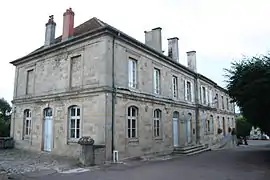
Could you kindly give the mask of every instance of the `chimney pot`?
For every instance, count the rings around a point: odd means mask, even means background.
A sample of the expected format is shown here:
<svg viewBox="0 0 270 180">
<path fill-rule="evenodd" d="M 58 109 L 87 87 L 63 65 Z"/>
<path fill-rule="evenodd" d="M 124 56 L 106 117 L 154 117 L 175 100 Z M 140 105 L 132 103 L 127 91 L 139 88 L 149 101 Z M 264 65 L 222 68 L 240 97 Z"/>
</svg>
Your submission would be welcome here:
<svg viewBox="0 0 270 180">
<path fill-rule="evenodd" d="M 63 28 L 62 41 L 64 41 L 73 36 L 74 34 L 74 18 L 75 14 L 72 10 L 72 8 L 68 8 L 70 9 L 66 9 L 66 11 L 63 15 Z"/>
<path fill-rule="evenodd" d="M 162 37 L 161 32 L 162 28 L 158 27 L 156 28 L 154 28 L 150 31 L 144 31 L 145 35 L 145 44 L 151 47 L 157 51 L 161 53 L 162 53 Z"/>
<path fill-rule="evenodd" d="M 50 14 L 49 19 L 45 26 L 46 26 L 45 35 L 45 41 L 44 46 L 46 46 L 44 47 L 49 46 L 54 42 L 55 38 L 55 33 L 56 23 L 54 21 L 54 17 L 55 16 L 51 15 Z"/>
<path fill-rule="evenodd" d="M 167 39 L 168 41 L 168 55 L 171 59 L 172 58 L 173 61 L 178 62 L 179 62 L 179 53 L 178 42 L 179 38 L 178 37 L 175 37 Z"/>
<path fill-rule="evenodd" d="M 196 51 L 188 51 L 187 54 L 187 60 L 188 68 L 189 68 L 195 72 L 197 72 L 196 59 Z"/>
</svg>

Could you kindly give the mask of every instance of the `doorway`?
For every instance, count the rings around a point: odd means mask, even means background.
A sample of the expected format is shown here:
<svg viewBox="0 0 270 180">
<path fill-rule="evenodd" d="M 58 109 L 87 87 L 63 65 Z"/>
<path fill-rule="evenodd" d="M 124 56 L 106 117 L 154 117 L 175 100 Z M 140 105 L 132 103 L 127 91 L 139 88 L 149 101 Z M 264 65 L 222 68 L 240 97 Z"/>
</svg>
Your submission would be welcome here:
<svg viewBox="0 0 270 180">
<path fill-rule="evenodd" d="M 44 146 L 44 151 L 51 152 L 52 148 L 53 136 L 53 122 L 52 109 L 50 108 L 48 108 L 44 110 L 44 137 L 43 135 L 44 139 L 44 141 L 43 148 Z"/>
<path fill-rule="evenodd" d="M 179 112 L 175 111 L 174 113 L 173 111 L 173 145 L 174 147 L 178 147 L 179 145 Z"/>
</svg>

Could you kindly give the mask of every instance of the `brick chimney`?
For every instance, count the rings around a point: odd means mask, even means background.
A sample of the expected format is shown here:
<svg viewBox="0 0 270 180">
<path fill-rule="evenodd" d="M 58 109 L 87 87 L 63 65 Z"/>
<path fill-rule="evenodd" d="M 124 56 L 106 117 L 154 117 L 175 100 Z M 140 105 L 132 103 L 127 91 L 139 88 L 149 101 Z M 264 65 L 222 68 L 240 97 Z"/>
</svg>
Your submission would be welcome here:
<svg viewBox="0 0 270 180">
<path fill-rule="evenodd" d="M 174 38 L 169 38 L 168 41 L 168 55 L 171 59 L 172 58 L 173 61 L 178 62 L 179 62 L 179 56 L 178 41 L 179 39 L 176 37 L 172 37 Z"/>
<path fill-rule="evenodd" d="M 46 47 L 51 45 L 52 44 L 53 44 L 55 37 L 55 33 L 56 23 L 54 21 L 54 16 L 52 15 L 48 17 L 50 18 L 49 19 L 47 23 L 46 24 L 45 37 L 45 41 L 44 46 Z"/>
<path fill-rule="evenodd" d="M 187 53 L 187 59 L 188 69 L 189 67 L 192 71 L 197 72 L 196 59 L 196 51 L 190 51 L 188 52 Z"/>
<path fill-rule="evenodd" d="M 156 28 L 155 28 L 150 31 L 144 31 L 145 35 L 145 44 L 151 47 L 157 51 L 161 53 L 162 53 L 162 39 L 161 32 L 162 28 L 158 27 Z"/>
<path fill-rule="evenodd" d="M 74 17 L 75 13 L 73 12 L 71 8 L 70 8 L 68 9 L 67 9 L 65 13 L 63 15 L 63 28 L 62 41 L 64 41 L 73 36 L 74 32 Z"/>
</svg>

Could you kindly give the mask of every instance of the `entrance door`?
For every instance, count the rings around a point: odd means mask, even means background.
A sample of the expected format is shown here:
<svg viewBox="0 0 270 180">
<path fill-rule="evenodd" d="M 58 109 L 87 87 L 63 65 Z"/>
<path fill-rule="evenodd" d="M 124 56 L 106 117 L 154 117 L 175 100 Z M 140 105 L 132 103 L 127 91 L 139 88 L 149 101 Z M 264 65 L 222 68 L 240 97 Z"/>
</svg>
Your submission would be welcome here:
<svg viewBox="0 0 270 180">
<path fill-rule="evenodd" d="M 190 143 L 191 143 L 192 138 L 191 137 L 191 122 L 192 116 L 189 112 L 187 122 L 186 121 L 187 130 L 187 142 Z"/>
<path fill-rule="evenodd" d="M 173 115 L 173 143 L 174 147 L 178 147 L 179 145 L 179 114 L 178 112 L 174 112 Z"/>
<path fill-rule="evenodd" d="M 52 149 L 53 133 L 53 122 L 52 109 L 50 108 L 44 110 L 44 151 L 46 151 L 50 152 Z"/>
</svg>

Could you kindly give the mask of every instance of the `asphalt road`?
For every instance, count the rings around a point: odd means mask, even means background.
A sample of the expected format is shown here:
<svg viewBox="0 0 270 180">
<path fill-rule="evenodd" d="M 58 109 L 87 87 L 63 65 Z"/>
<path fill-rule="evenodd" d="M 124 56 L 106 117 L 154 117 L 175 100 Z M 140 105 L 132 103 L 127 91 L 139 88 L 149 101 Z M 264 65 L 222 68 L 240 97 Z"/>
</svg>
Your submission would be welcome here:
<svg viewBox="0 0 270 180">
<path fill-rule="evenodd" d="M 144 163 L 146 162 L 131 162 L 125 165 L 114 165 L 109 168 L 104 168 L 90 172 L 79 173 L 75 174 L 56 174 L 39 178 L 41 180 L 74 180 L 72 179 L 81 180 L 145 180 L 169 180 L 173 179 L 194 180 L 264 180 L 270 180 L 270 141 L 249 141 L 250 146 L 244 146 L 233 149 L 222 150 L 206 152 L 205 153 L 189 157 L 175 158 L 168 160 Z"/>
</svg>

